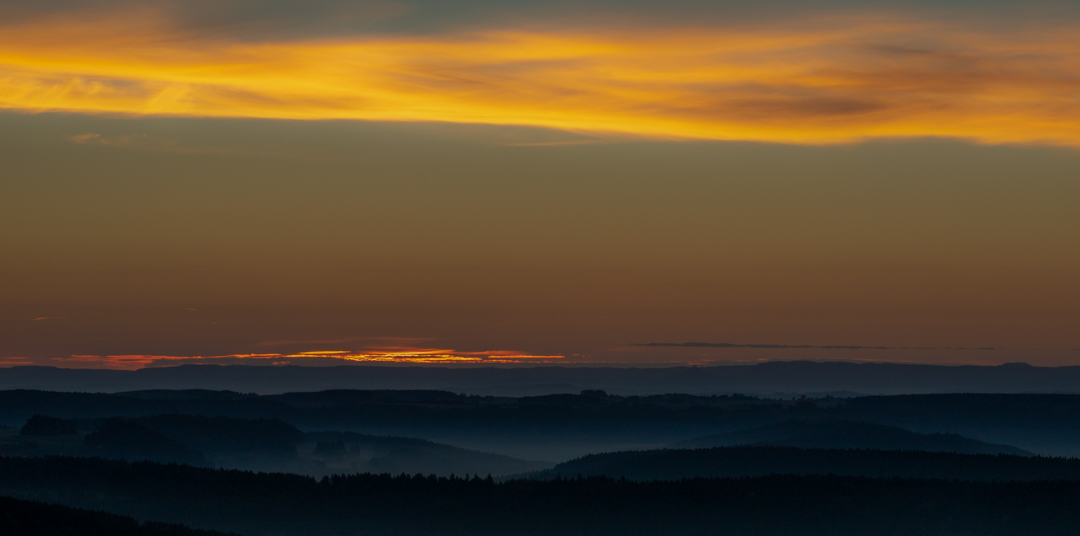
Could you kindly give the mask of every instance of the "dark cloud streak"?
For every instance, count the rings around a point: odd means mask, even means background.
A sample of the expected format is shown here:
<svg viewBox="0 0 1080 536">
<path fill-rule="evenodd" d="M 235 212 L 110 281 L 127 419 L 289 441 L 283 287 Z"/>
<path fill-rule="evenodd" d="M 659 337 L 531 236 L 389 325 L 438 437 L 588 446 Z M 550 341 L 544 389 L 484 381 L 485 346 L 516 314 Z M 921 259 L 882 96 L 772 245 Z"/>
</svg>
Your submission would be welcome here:
<svg viewBox="0 0 1080 536">
<path fill-rule="evenodd" d="M 998 349 L 993 347 L 947 347 L 943 348 L 925 347 L 901 347 L 879 346 L 837 345 L 797 345 L 775 344 L 746 344 L 724 343 L 696 342 L 672 343 L 655 343 L 636 343 L 631 346 L 646 347 L 672 347 L 695 348 L 739 348 L 762 349 L 813 349 L 836 350 L 979 350 L 988 351 Z"/>
</svg>

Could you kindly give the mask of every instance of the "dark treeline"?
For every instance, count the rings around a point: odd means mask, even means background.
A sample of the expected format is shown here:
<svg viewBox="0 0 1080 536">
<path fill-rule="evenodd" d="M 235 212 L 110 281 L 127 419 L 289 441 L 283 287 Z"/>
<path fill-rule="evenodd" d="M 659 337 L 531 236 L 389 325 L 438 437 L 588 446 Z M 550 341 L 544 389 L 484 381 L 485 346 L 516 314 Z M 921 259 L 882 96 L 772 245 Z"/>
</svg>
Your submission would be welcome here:
<svg viewBox="0 0 1080 536">
<path fill-rule="evenodd" d="M 219 532 L 188 528 L 180 525 L 149 522 L 141 524 L 131 517 L 72 508 L 60 505 L 14 499 L 9 497 L 0 497 L 0 534 L 15 536 L 228 536 Z"/>
<path fill-rule="evenodd" d="M 559 464 L 552 469 L 529 475 L 534 478 L 548 478 L 602 475 L 641 481 L 656 480 L 674 480 L 699 477 L 713 478 L 750 477 L 779 474 L 802 475 L 837 475 L 879 478 L 908 478 L 974 481 L 1011 481 L 1080 480 L 1080 459 L 919 451 L 862 449 L 807 449 L 791 447 L 755 447 L 721 447 L 705 449 L 667 449 L 594 454 Z"/>
<path fill-rule="evenodd" d="M 165 522 L 183 521 L 191 526 L 229 530 L 247 534 L 471 534 L 690 535 L 705 534 L 810 536 L 971 534 L 990 535 L 1074 535 L 1080 528 L 1080 481 L 974 483 L 942 480 L 872 479 L 835 476 L 777 476 L 757 478 L 636 482 L 603 477 L 495 482 L 487 478 L 437 478 L 362 474 L 317 480 L 296 475 L 255 473 L 171 465 L 74 458 L 0 458 L 0 493 L 108 511 Z"/>
</svg>

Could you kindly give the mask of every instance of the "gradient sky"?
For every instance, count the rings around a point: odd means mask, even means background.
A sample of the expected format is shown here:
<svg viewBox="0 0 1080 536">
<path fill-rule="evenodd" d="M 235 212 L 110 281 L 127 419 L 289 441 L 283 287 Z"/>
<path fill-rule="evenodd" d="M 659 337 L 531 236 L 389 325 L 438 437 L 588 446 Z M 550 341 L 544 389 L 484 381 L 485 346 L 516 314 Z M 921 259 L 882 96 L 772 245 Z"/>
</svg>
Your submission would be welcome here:
<svg viewBox="0 0 1080 536">
<path fill-rule="evenodd" d="M 246 363 L 441 362 L 750 363 L 768 359 L 823 359 L 994 364 L 1019 360 L 1047 366 L 1080 363 L 1080 4 L 995 1 L 909 2 L 620 2 L 258 0 L 165 2 L 0 0 L 0 363 L 132 368 L 189 362 Z"/>
</svg>

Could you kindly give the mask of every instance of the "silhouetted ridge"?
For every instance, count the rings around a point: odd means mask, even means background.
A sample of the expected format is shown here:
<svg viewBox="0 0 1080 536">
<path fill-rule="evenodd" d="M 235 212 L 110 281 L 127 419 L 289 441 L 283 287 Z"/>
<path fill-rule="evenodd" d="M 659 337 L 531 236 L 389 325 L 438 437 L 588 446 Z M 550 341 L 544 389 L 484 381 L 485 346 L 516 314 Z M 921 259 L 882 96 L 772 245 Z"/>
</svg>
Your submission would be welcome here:
<svg viewBox="0 0 1080 536">
<path fill-rule="evenodd" d="M 399 404 L 403 403 L 422 404 L 453 404 L 468 403 L 470 398 L 477 398 L 445 391 L 427 390 L 329 390 L 313 392 L 293 392 L 277 395 L 266 395 L 266 399 L 278 401 L 294 407 L 308 408 L 376 404 Z"/>
<path fill-rule="evenodd" d="M 146 400 L 241 400 L 259 396 L 252 393 L 245 394 L 227 390 L 221 391 L 198 389 L 169 390 L 165 389 L 153 389 L 151 390 L 131 391 L 115 393 L 118 395 Z"/>
</svg>

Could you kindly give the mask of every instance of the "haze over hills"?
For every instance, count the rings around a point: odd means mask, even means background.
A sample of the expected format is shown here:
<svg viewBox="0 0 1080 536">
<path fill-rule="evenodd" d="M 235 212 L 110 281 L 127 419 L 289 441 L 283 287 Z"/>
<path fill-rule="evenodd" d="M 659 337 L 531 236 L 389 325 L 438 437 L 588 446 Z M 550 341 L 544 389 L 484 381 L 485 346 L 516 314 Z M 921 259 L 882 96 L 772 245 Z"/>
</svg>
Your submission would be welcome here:
<svg viewBox="0 0 1080 536">
<path fill-rule="evenodd" d="M 13 390 L 0 393 L 0 480 L 0 494 L 131 516 L 136 520 L 174 523 L 253 536 L 263 534 L 417 535 L 690 535 L 865 536 L 868 532 L 906 536 L 957 534 L 1073 534 L 1080 521 L 1075 505 L 1080 493 L 1080 459 L 929 451 L 933 450 L 1022 453 L 1077 449 L 1080 442 L 1080 395 L 1020 394 L 970 394 L 770 399 L 741 395 L 696 396 L 692 395 L 616 396 L 600 391 L 515 398 L 467 395 L 437 390 L 337 390 L 269 395 L 207 390 L 147 390 L 113 394 Z M 568 452 L 598 452 L 555 465 L 514 458 L 512 452 L 541 452 L 553 459 Z M 677 449 L 654 447 L 684 442 L 756 442 L 755 446 Z M 771 447 L 770 442 L 844 448 Z M 935 426 L 950 433 L 924 433 Z"/>
<path fill-rule="evenodd" d="M 0 389 L 34 389 L 91 392 L 116 392 L 155 389 L 210 389 L 262 394 L 337 389 L 414 389 L 445 390 L 459 393 L 501 396 L 530 396 L 598 389 L 621 395 L 645 395 L 669 393 L 708 394 L 740 393 L 761 395 L 822 394 L 844 395 L 951 393 L 1080 393 L 1080 367 L 1036 367 L 1020 363 L 997 366 L 949 366 L 900 364 L 791 361 L 742 366 L 672 367 L 644 368 L 546 366 L 510 368 L 483 367 L 465 368 L 406 366 L 337 366 L 333 367 L 189 365 L 141 369 L 132 371 L 20 366 L 0 369 Z"/>
</svg>

